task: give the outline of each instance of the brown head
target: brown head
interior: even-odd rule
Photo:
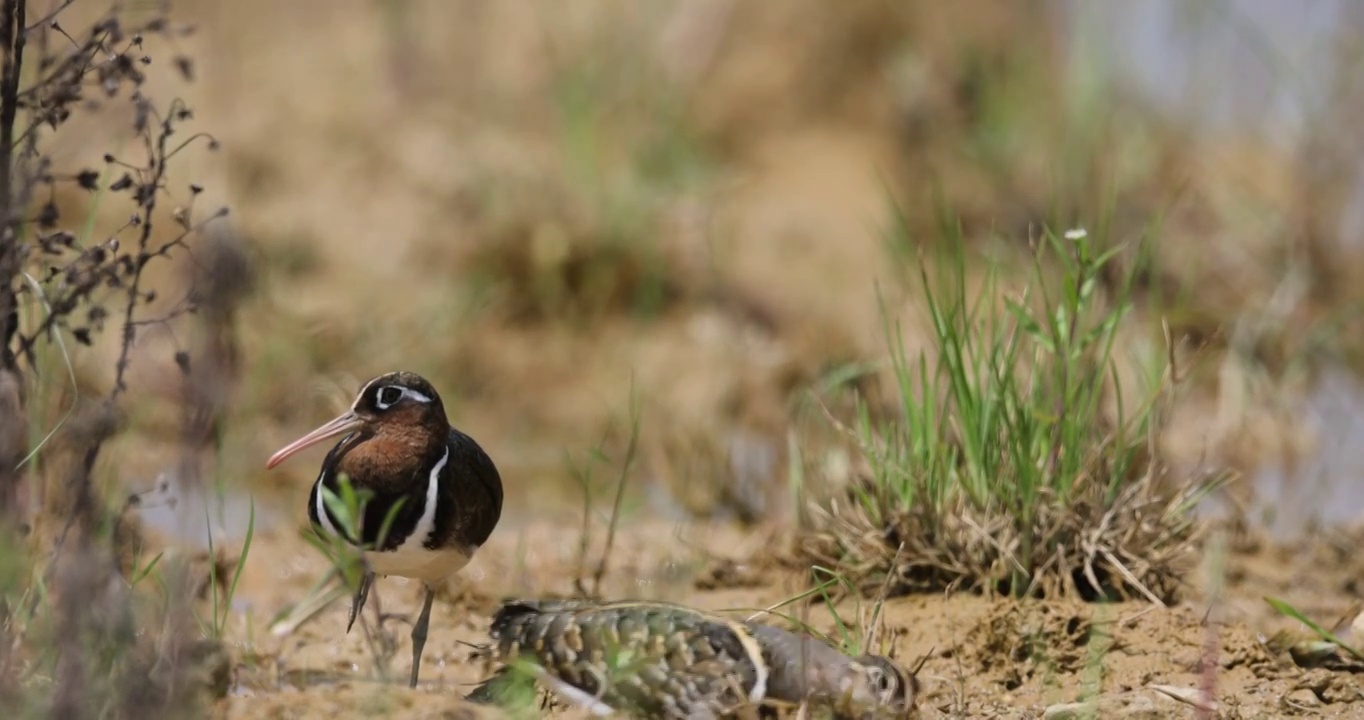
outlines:
[[[429,382],[417,374],[409,372],[393,372],[375,378],[364,384],[349,410],[282,448],[269,458],[266,467],[270,470],[301,450],[338,436],[346,436],[334,454],[338,472],[343,472],[358,482],[368,481],[382,484],[403,482],[418,472],[425,481],[422,470],[433,455],[438,455],[448,440],[450,428],[441,400]]]

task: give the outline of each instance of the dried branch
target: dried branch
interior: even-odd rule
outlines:
[[[626,486],[637,453],[639,433],[638,405],[635,400],[632,386],[631,431],[617,484],[616,491],[602,554],[593,574],[592,597],[600,597],[600,587],[607,570],[608,563],[613,546]]]
[[[174,131],[173,124],[174,113],[169,113],[160,125],[161,130],[155,140],[155,152],[148,152],[151,157],[151,178],[147,185],[148,191],[139,193],[143,214],[137,245],[137,253],[127,290],[121,346],[116,364],[114,385],[110,395],[110,399],[116,399],[126,388],[125,378],[136,333],[134,313],[142,297],[140,293],[143,273],[148,261],[153,257],[148,251],[153,226],[153,215],[166,170],[166,144]],[[149,151],[152,142],[148,137]]]
[[[0,429],[0,476],[0,520],[9,522],[15,519],[21,471],[19,467],[27,445],[26,405],[22,381],[11,345],[18,331],[18,288],[25,255],[18,239],[18,212],[14,205],[13,176],[13,133],[18,106],[17,98],[25,43],[23,28],[26,15],[26,0],[4,0],[0,7],[0,42],[3,62],[0,66]]]
[[[216,150],[217,142],[208,133],[179,134],[193,114],[180,99],[160,106],[141,91],[152,59],[144,50],[144,38],[180,36],[162,16],[130,27],[114,11],[84,29],[68,31],[58,19],[74,0],[59,0],[37,21],[29,22],[26,0],[0,0],[0,517],[0,535],[15,528],[18,489],[27,458],[42,457],[42,510],[31,527],[42,553],[23,559],[34,565],[46,562],[43,594],[26,587],[0,589],[0,704],[21,710],[25,693],[10,655],[45,658],[39,671],[54,679],[42,704],[56,717],[122,716],[187,712],[199,681],[189,681],[197,664],[220,646],[193,638],[187,616],[189,583],[173,584],[170,599],[179,602],[162,629],[134,627],[133,599],[119,575],[129,533],[123,522],[113,522],[92,473],[103,446],[121,427],[120,396],[125,392],[139,327],[168,326],[196,310],[202,296],[193,285],[212,272],[196,272],[181,300],[160,313],[146,311],[163,290],[146,273],[147,266],[172,259],[197,265],[190,246],[207,224],[226,215],[225,209],[196,222],[193,201],[203,189],[190,183],[191,202],[167,214],[161,194],[176,202],[168,189],[172,160],[197,143]],[[24,389],[41,369],[37,349],[43,340],[65,349],[67,336],[89,346],[112,315],[121,319],[120,345],[107,398],[77,401],[40,447],[30,449]],[[73,115],[98,112],[103,103],[120,98],[132,106],[131,136],[141,139],[145,154],[130,161],[105,155],[105,170],[57,167],[47,149]],[[111,232],[103,228],[92,242],[61,216],[68,194],[100,190],[129,199],[133,212]],[[188,81],[188,60],[176,56],[169,68]],[[56,628],[58,637],[25,637],[37,627]],[[24,647],[25,640],[57,651],[35,654]],[[174,221],[171,232],[157,233],[162,218]],[[179,351],[174,360],[185,369],[189,364]]]
[[[14,137],[14,128],[19,104],[18,99],[24,49],[26,44],[26,33],[21,30],[25,25],[26,9],[26,0],[4,0],[0,15],[0,23],[3,27],[3,66],[0,70],[0,202],[4,212],[0,215],[6,228],[12,228],[17,219],[17,214],[11,204]],[[8,283],[13,280],[13,275],[1,278]]]

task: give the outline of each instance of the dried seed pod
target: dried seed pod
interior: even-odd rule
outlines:
[[[636,717],[657,718],[719,717],[764,699],[768,672],[758,642],[743,624],[689,608],[656,602],[625,602],[601,604],[552,600],[507,602],[493,617],[491,633],[498,659],[505,663],[524,661],[536,670],[537,679],[569,700],[600,715],[622,710]]]

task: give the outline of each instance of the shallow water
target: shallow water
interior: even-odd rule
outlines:
[[[1316,440],[1312,450],[1296,461],[1296,467],[1270,463],[1259,468],[1251,477],[1256,493],[1254,511],[1273,535],[1282,539],[1293,538],[1314,525],[1354,524],[1364,519],[1364,384],[1350,372],[1340,368],[1331,368],[1321,375],[1315,388],[1298,404],[1301,421]]]
[[[1165,113],[1168,119],[1205,140],[1262,139],[1286,153],[1300,152],[1310,144],[1331,148],[1333,163],[1342,160],[1333,153],[1352,152],[1343,162],[1359,161],[1363,146],[1332,135],[1354,137],[1354,122],[1345,122],[1358,98],[1343,97],[1342,87],[1351,87],[1357,68],[1347,64],[1364,29],[1364,5],[1350,0],[1236,0],[1232,2],[1202,2],[1186,0],[1149,0],[1127,3],[1102,3],[1062,0],[1058,15],[1066,30],[1071,78],[1083,95],[1085,85],[1136,94],[1151,108]],[[1355,250],[1364,249],[1364,178],[1357,178],[1341,213],[1339,232],[1331,236]]]
[[[205,488],[189,483],[178,483],[170,474],[163,474],[153,490],[142,495],[138,511],[144,525],[163,535],[168,541],[182,548],[192,550],[207,550],[211,544],[216,547],[240,547],[253,523],[256,532],[278,526],[288,517],[276,500],[257,500],[246,490],[234,487]]]

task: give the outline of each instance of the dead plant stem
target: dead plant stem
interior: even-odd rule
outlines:
[[[606,573],[610,556],[612,550],[625,490],[631,469],[637,452],[639,432],[639,425],[637,415],[632,421],[631,432],[616,489],[611,516],[609,520],[603,552],[593,574],[592,596],[599,596],[601,583]]]

